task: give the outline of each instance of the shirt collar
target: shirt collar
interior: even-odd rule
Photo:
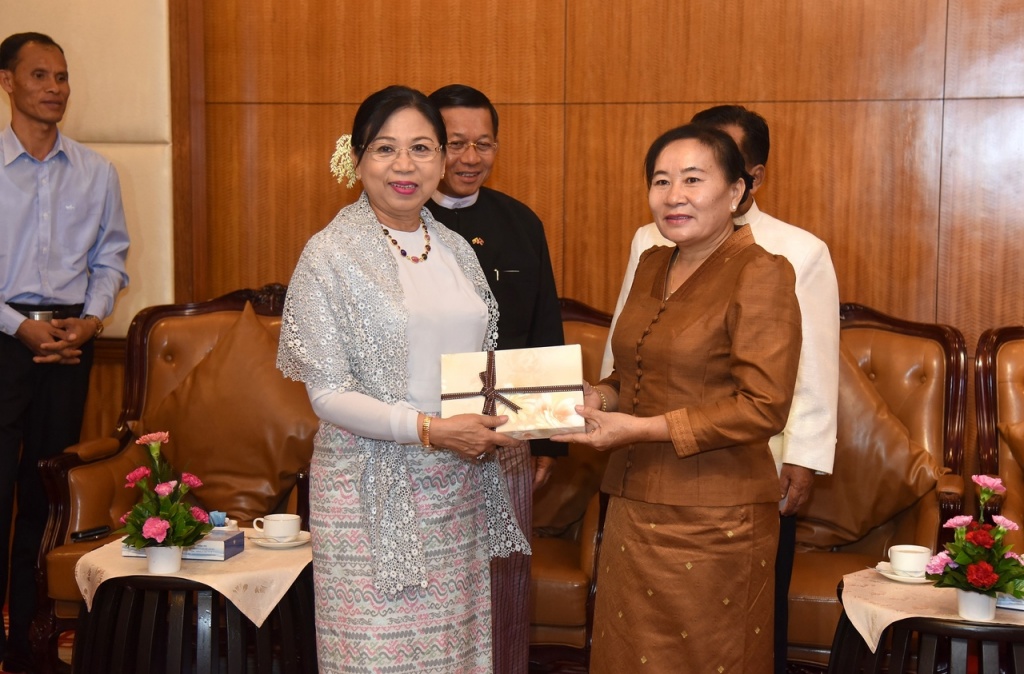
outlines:
[[[443,207],[454,210],[464,208],[471,206],[477,202],[480,192],[478,191],[466,197],[453,197],[445,194],[439,191],[435,191],[432,198],[436,203]]]
[[[733,219],[734,223],[737,227],[755,222],[759,219],[761,213],[755,201],[753,201],[749,210],[741,215],[737,216]]]
[[[34,161],[38,161],[29,155],[19,139],[13,131],[14,130],[9,124],[0,134],[0,148],[3,154],[3,166],[8,166],[15,160],[23,154],[24,154]],[[70,158],[67,153],[63,151],[62,135],[58,129],[56,139],[53,147],[44,159],[44,162],[54,157],[58,154],[63,154],[70,163]]]

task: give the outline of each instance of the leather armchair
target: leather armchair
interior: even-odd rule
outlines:
[[[589,633],[595,560],[597,556],[602,511],[599,490],[608,456],[583,446],[570,445],[568,456],[559,458],[547,484],[535,493],[531,591],[531,662],[535,668],[547,671],[557,667],[564,671],[586,671],[589,655]],[[582,345],[584,378],[591,383],[599,380],[600,366],[611,317],[588,306],[569,299],[561,299],[565,343]]]
[[[902,321],[856,304],[841,305],[841,341],[838,445],[833,475],[817,477],[811,500],[798,513],[797,550],[789,596],[789,671],[824,671],[841,610],[835,589],[844,574],[870,567],[885,559],[888,546],[899,543],[915,543],[936,550],[941,542],[941,522],[962,512],[963,480],[961,473],[966,402],[966,351],[962,335],[953,327]]]
[[[976,351],[975,384],[979,463],[981,473],[1000,477],[1007,488],[1006,494],[989,502],[986,514],[1001,514],[1019,524],[1024,524],[1024,326],[1009,326],[988,330],[981,335]],[[1012,531],[1007,533],[1006,539],[1018,553],[1024,550],[1024,531]]]
[[[285,286],[272,285],[256,290],[240,290],[206,302],[150,307],[140,312],[129,327],[122,412],[111,436],[83,442],[40,464],[49,501],[49,518],[39,555],[37,576],[38,608],[31,635],[36,659],[46,672],[61,668],[55,652],[59,633],[74,628],[83,602],[74,578],[74,565],[83,554],[118,537],[112,534],[87,542],[73,542],[71,533],[107,526],[111,532],[121,527],[119,519],[139,498],[136,490],[124,488],[124,475],[145,462],[144,448],[133,442],[139,435],[158,430],[170,431],[170,442],[163,446],[165,455],[176,471],[187,469],[205,482],[191,493],[206,510],[221,510],[245,523],[268,512],[289,511],[308,517],[308,467],[318,423],[302,385],[286,379],[275,369],[276,353]]]

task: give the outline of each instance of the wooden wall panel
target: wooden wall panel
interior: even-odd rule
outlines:
[[[209,286],[198,289],[199,297],[210,298],[242,287],[255,287],[272,282],[287,283],[305,243],[311,235],[324,227],[343,205],[357,199],[359,192],[339,184],[328,169],[337,136],[350,130],[355,107],[348,105],[210,105],[207,114],[208,226]]]
[[[337,136],[350,131],[355,105],[238,105],[222,104],[209,106],[208,127],[209,260],[209,285],[201,290],[200,297],[213,297],[240,287],[256,287],[269,282],[287,283],[307,239],[326,225],[342,206],[355,200],[361,191],[358,183],[351,190],[337,183],[327,168]],[[500,106],[500,148],[491,185],[514,196],[522,196],[547,225],[552,256],[557,269],[561,268],[562,173],[564,164],[562,146],[562,106],[517,106]],[[246,128],[244,136],[235,130]]]
[[[836,265],[842,298],[914,320],[934,320],[941,106],[934,102],[810,103],[749,103],[745,104],[765,116],[773,133],[766,183],[757,197],[762,210],[811,231],[829,244]],[[566,294],[608,311],[614,306],[634,230],[651,220],[642,172],[642,160],[651,142],[663,131],[684,122],[705,106],[688,103],[569,106],[567,161],[570,168],[566,199],[566,240],[571,246],[567,251]],[[572,189],[582,180],[587,189]],[[614,196],[594,200],[594,194]]]
[[[909,320],[933,321],[935,317],[942,103],[934,101],[883,101],[749,104],[767,118],[772,132],[772,150],[764,188],[760,192],[759,203],[766,212],[813,232],[829,245],[838,276],[841,300],[858,302]]]
[[[428,91],[452,82],[471,84],[486,92],[496,102],[561,102],[563,95],[565,9],[563,0],[517,0],[514,4],[500,0],[413,0],[399,5],[381,2],[338,2],[334,0],[220,0],[206,3],[207,97],[213,102],[304,102],[359,103],[366,95],[389,84],[406,84]]]
[[[568,4],[567,100],[571,102],[646,102],[812,100],[931,98],[942,96],[946,0],[866,0],[851,3],[835,2],[740,0],[728,3],[685,2],[578,0]]]
[[[981,333],[987,328],[1024,323],[1024,266],[1021,261],[1024,250],[1024,194],[1020,188],[1021,158],[1024,154],[1024,98],[954,101],[946,103],[941,188],[941,210],[938,319],[961,328],[972,353]]]
[[[626,104],[622,105],[567,105],[565,235],[567,244],[563,294],[605,311],[612,311],[619,292],[633,234],[638,227],[651,221],[643,169],[643,158],[651,142],[663,131],[689,119],[701,107],[690,105],[665,105]]]
[[[1013,97],[1024,96],[1024,58],[1021,53],[1024,42],[1024,4],[1019,0],[949,0],[949,32],[947,42],[946,96],[950,98]]]

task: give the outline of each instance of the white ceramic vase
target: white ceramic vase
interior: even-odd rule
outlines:
[[[148,562],[148,569],[150,574],[170,574],[175,573],[180,570],[181,564],[182,548],[178,546],[168,546],[164,547],[146,547],[145,549]]]
[[[958,612],[959,616],[967,620],[976,621],[990,621],[994,619],[996,607],[996,597],[975,592],[962,590],[957,588]]]

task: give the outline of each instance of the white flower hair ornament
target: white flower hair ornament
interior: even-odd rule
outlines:
[[[335,151],[331,158],[330,165],[331,172],[340,184],[347,179],[346,187],[350,188],[354,186],[357,178],[351,154],[352,148],[351,142],[352,138],[350,134],[344,134],[337,139]]]

